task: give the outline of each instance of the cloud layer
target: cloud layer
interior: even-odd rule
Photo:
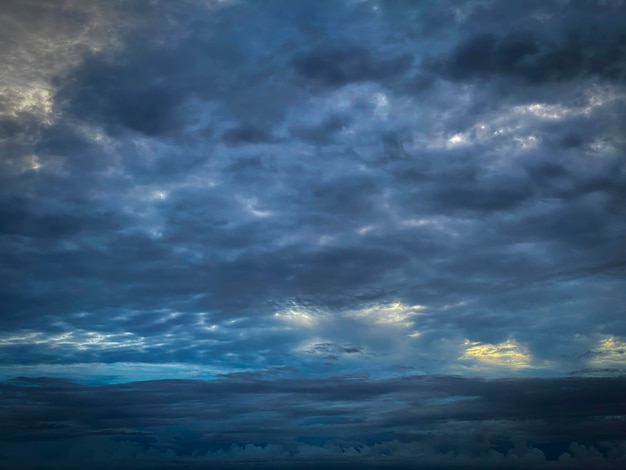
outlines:
[[[482,380],[453,377],[415,377],[374,381],[356,376],[338,376],[325,379],[284,378],[285,370],[261,376],[239,374],[213,381],[167,380],[111,385],[83,386],[60,380],[22,378],[1,386],[2,394],[17,406],[11,411],[3,411],[3,422],[9,425],[0,435],[3,458],[20,463],[21,468],[39,468],[43,454],[51,468],[77,468],[87,466],[98,468],[151,468],[157,461],[164,468],[206,468],[207,464],[219,468],[276,468],[318,464],[349,468],[365,465],[390,468],[440,468],[618,468],[626,458],[626,435],[623,427],[626,383],[622,378]]]
[[[485,378],[575,378],[583,381],[537,382],[557,390],[565,384],[597,384],[623,376],[626,366],[625,280],[626,242],[626,9],[622,1],[443,1],[428,5],[411,2],[345,1],[252,2],[235,0],[11,1],[0,5],[0,259],[0,380],[18,377],[71,380],[70,388],[99,384],[88,395],[142,380],[182,379],[193,389],[231,373],[256,378],[280,371],[302,381],[361,376],[398,385],[402,377],[464,376],[472,384]],[[285,452],[287,441],[273,443],[247,438],[236,443],[242,453]],[[395,433],[393,451],[367,445],[371,456],[410,452]],[[45,389],[17,388],[16,404]],[[599,435],[584,444],[609,457]],[[301,406],[312,411],[327,399],[316,396]],[[271,415],[245,425],[261,432]],[[308,451],[337,453],[315,440]],[[381,432],[401,432],[381,416]],[[622,420],[623,404],[615,402],[611,413]],[[286,433],[295,438],[302,428],[290,424]],[[416,445],[427,454],[439,443]],[[96,447],[109,438],[88,435]],[[339,390],[351,390],[351,381],[338,381]],[[137,395],[157,393],[139,385]],[[502,460],[510,454],[489,446]]]

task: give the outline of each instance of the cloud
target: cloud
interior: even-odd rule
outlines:
[[[510,368],[515,369],[530,367],[530,356],[521,346],[510,340],[497,344],[484,344],[477,342],[473,342],[466,340],[464,344],[465,350],[460,359],[471,360],[490,366]]]
[[[607,368],[619,366],[623,366],[626,361],[626,343],[612,336],[610,336],[598,341],[595,348],[581,355],[584,358],[588,361],[590,367],[595,368]]]
[[[399,75],[408,70],[411,61],[407,56],[389,59],[374,59],[368,50],[356,47],[346,47],[342,48],[336,47],[321,48],[307,52],[293,58],[293,65],[296,71],[304,77],[308,79],[326,86],[334,87],[353,82],[366,81],[375,81]]]
[[[237,376],[217,381],[153,381],[104,386],[80,385],[60,380],[24,378],[2,385],[3,394],[14,402],[14,412],[4,417],[17,433],[2,434],[3,452],[12,461],[27,442],[49,456],[51,465],[76,465],[94,461],[103,466],[115,462],[124,465],[143,465],[185,463],[191,465],[250,463],[254,461],[290,465],[312,458],[341,466],[366,463],[375,467],[388,464],[407,465],[419,456],[426,465],[444,468],[467,465],[518,465],[521,461],[532,468],[559,468],[596,461],[599,465],[615,465],[623,459],[623,432],[611,422],[622,418],[623,379],[529,379],[488,381],[453,377],[429,376],[373,381],[357,377],[337,377],[325,379],[273,379]],[[82,445],[70,447],[68,453],[52,452],[52,442],[61,443],[77,438]],[[581,444],[590,431],[604,440],[603,446]],[[41,463],[35,453],[21,461],[25,469]],[[584,397],[586,408],[572,406]],[[38,413],[39,422],[31,422],[31,413]],[[170,425],[174,422],[184,423],[183,427]],[[534,444],[526,442],[530,435]]]
[[[264,143],[271,142],[272,140],[271,136],[266,132],[256,127],[243,125],[243,126],[228,129],[222,134],[222,138],[227,144],[248,143]]]
[[[591,438],[540,420],[552,409],[543,402],[519,409],[480,389],[479,377],[497,380],[491,390],[532,401],[496,379],[509,377],[517,387],[541,385],[540,394],[555,403],[573,386],[617,382],[540,381],[549,377],[620,377],[626,330],[624,319],[624,200],[626,196],[623,7],[619,2],[439,2],[432,4],[363,1],[311,2],[146,1],[114,2],[3,2],[6,29],[0,40],[0,258],[0,376],[64,378],[95,386],[71,385],[61,405],[50,391],[43,406],[16,424],[37,427],[39,412],[53,416],[39,430],[48,437],[61,421],[69,441],[84,432],[90,446],[110,453],[128,455],[140,456],[146,466],[182,455],[194,466],[193,445],[202,454],[233,452],[244,459],[318,457],[357,454],[392,464],[384,455],[435,455],[429,466],[473,465],[469,454],[503,466],[517,457],[559,468],[569,458],[594,460],[590,445],[609,458],[600,436],[615,423],[605,416],[582,423]],[[61,418],[71,397],[90,395],[94,409],[106,401],[104,391],[134,397],[113,427],[96,418],[76,430]],[[205,385],[209,388],[180,405],[186,416],[170,406],[151,437],[125,431],[142,403],[127,381],[156,401]],[[401,382],[414,374],[446,375],[445,386],[461,388],[450,396],[438,379],[431,415],[423,404],[400,410],[388,402],[416,404]],[[504,420],[504,435],[526,414],[523,429],[500,446],[468,428],[457,435],[443,423],[487,422],[490,412]],[[196,405],[209,423],[177,449],[167,437],[173,422],[192,420]],[[234,393],[232,417],[200,407],[213,392],[219,398]],[[236,380],[264,390],[285,387],[273,395],[239,400]],[[216,386],[194,381],[137,385],[138,379],[214,379]],[[236,432],[256,427],[278,433],[275,442],[259,431],[237,440]],[[438,439],[410,429],[410,422],[432,425]],[[370,399],[379,382],[403,389]],[[596,402],[580,396],[583,412],[595,416]],[[540,446],[534,437],[552,433],[557,444]]]
[[[447,58],[429,64],[451,80],[463,80],[500,76],[518,78],[530,83],[537,84],[552,81],[565,81],[587,76],[595,76],[618,81],[623,77],[623,37],[618,31],[618,26],[611,16],[623,12],[623,6],[617,2],[604,5],[604,9],[595,9],[589,5],[578,8],[559,6],[557,2],[549,2],[542,7],[552,12],[541,12],[541,7],[526,5],[525,10],[519,12],[526,21],[523,28],[520,23],[513,31],[482,32],[474,34],[466,38],[456,46]],[[487,8],[483,5],[470,13],[475,17],[482,14],[497,15],[500,7]],[[542,23],[549,22],[554,15],[562,15],[562,21],[549,30],[541,30]],[[516,13],[509,12],[504,21],[508,24]],[[588,25],[586,29],[581,28],[583,21]]]

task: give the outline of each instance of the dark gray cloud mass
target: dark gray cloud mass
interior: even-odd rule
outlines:
[[[373,0],[310,1],[162,0],[4,0],[0,6],[0,375],[3,385],[0,457],[35,468],[52,455],[58,468],[79,467],[90,455],[134,468],[215,463],[288,465],[323,459],[327,465],[405,465],[417,459],[423,467],[539,466],[618,465],[624,455],[622,380],[626,365],[626,4],[620,0],[382,2]],[[115,397],[109,409],[100,405],[107,393]],[[215,394],[218,405],[206,405],[205,394]],[[75,449],[61,458],[58,447]]]
[[[0,432],[4,459],[14,459],[30,447],[40,448],[55,468],[78,468],[86,465],[107,468],[143,468],[159,461],[166,468],[246,467],[275,468],[319,464],[350,468],[368,464],[389,468],[467,468],[618,468],[626,458],[624,418],[626,384],[622,378],[503,379],[491,380],[438,376],[407,377],[373,381],[357,376],[339,376],[322,379],[283,378],[284,370],[257,377],[241,374],[213,381],[167,380],[110,385],[80,385],[61,380],[18,378],[1,386],[2,394],[15,408],[3,411],[3,422],[11,426]],[[38,468],[39,457],[22,455],[21,468]]]

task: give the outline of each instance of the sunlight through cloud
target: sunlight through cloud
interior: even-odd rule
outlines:
[[[495,344],[475,342],[466,339],[463,344],[465,350],[459,359],[473,361],[483,365],[497,367],[515,369],[522,369],[531,367],[531,357],[527,350],[515,341],[511,340]]]

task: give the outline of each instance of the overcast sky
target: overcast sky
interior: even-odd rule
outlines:
[[[406,465],[418,461],[425,468],[504,466],[563,468],[623,464],[626,454],[626,3],[621,0],[444,0],[435,2],[355,0],[1,0],[0,19],[0,399],[0,459],[23,468],[85,468],[162,468],[195,468],[210,464],[263,468],[322,461],[329,467]]]

